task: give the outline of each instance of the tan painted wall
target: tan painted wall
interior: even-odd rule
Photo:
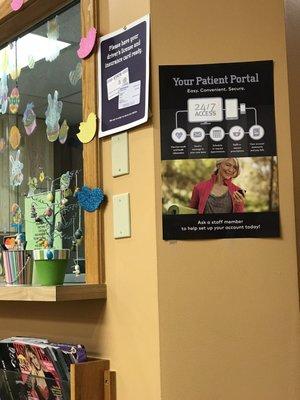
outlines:
[[[156,168],[157,234],[162,399],[167,400],[210,400],[214,399],[227,400],[295,400],[300,398],[300,378],[299,319],[292,170],[283,1],[279,0],[221,0],[210,2],[195,0],[182,1],[166,0],[151,0],[152,32],[152,78]],[[279,168],[282,239],[244,239],[197,241],[168,243],[162,240],[160,203],[161,199],[159,162],[160,158],[159,139],[158,64],[200,64],[220,62],[264,60],[273,59],[275,63],[275,94]]]
[[[106,275],[108,286],[108,303],[95,301],[58,304],[0,303],[0,337],[14,334],[46,336],[56,340],[83,342],[92,353],[110,358],[117,375],[118,400],[160,400],[160,373],[163,400],[270,400],[298,400],[300,396],[299,318],[291,154],[283,7],[282,0],[220,0],[216,2],[151,0],[152,26],[152,103],[154,134],[151,124],[133,130],[130,134],[130,176],[111,178],[110,139],[105,139],[103,145],[103,174],[104,188],[111,200],[111,195],[129,191],[131,195],[132,225],[132,238],[119,240],[112,239],[112,210],[111,201],[104,210]],[[169,243],[162,241],[161,222],[158,78],[158,65],[275,59],[275,91],[279,168],[282,239],[249,240],[244,239]],[[102,34],[112,31],[149,12],[149,0],[100,0],[100,21]]]
[[[288,65],[289,94],[290,106],[290,118],[291,128],[292,146],[294,181],[294,188],[296,215],[297,248],[298,252],[298,265],[300,258],[300,208],[299,204],[300,198],[300,157],[299,159],[300,141],[299,130],[300,116],[299,112],[300,106],[300,99],[299,95],[300,91],[300,76],[299,72],[300,62],[300,5],[298,1],[294,0],[285,0],[286,20],[287,55]]]
[[[111,369],[117,371],[117,400],[159,400],[160,393],[159,344],[156,251],[154,168],[154,153],[153,130],[150,125],[145,125],[131,131],[129,141],[131,174],[123,177],[112,178],[111,167],[111,139],[105,139],[103,145],[103,185],[110,201],[104,210],[106,275],[108,287],[108,299],[106,304],[102,301],[91,301],[60,304],[0,303],[0,338],[12,335],[24,335],[45,336],[52,339],[84,343],[91,354],[105,357],[111,360]],[[117,29],[149,13],[149,0],[101,0],[99,16],[100,20],[100,31],[102,35]],[[117,240],[113,239],[112,195],[129,191],[131,198],[132,224],[132,238]],[[95,242],[95,253],[99,244]]]

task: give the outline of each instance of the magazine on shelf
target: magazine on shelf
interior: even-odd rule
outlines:
[[[13,344],[16,350],[17,356],[19,363],[22,380],[27,391],[29,399],[36,400],[47,398],[55,400],[68,399],[68,397],[63,388],[63,377],[60,373],[59,367],[57,361],[50,352],[46,345],[38,344],[24,344],[15,341]]]
[[[70,394],[69,382],[70,378],[70,365],[74,363],[79,363],[87,360],[87,356],[86,351],[83,345],[62,343],[50,343],[47,339],[43,339],[30,337],[20,337],[16,336],[0,340],[0,367],[2,370],[0,376],[0,400],[13,399],[13,400],[21,398],[23,399],[38,400],[41,398],[48,398],[52,400],[69,400]]]

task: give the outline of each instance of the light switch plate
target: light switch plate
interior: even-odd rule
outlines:
[[[113,216],[114,234],[114,238],[119,238],[130,237],[131,235],[130,209],[130,202],[129,193],[123,193],[125,194],[113,195]]]
[[[128,132],[123,132],[123,133],[112,136],[111,141],[111,145],[112,167],[112,176],[115,177],[130,173],[129,172],[129,165],[128,142]]]

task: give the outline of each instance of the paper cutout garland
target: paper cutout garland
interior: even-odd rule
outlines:
[[[34,106],[34,103],[28,103],[24,112],[22,121],[27,135],[31,135],[35,129],[37,125],[36,122],[36,115],[33,110]]]
[[[12,126],[10,130],[9,140],[11,147],[15,150],[19,147],[21,139],[20,131],[19,130],[16,126]]]
[[[13,11],[18,11],[23,6],[24,0],[12,0],[11,3],[11,7]]]
[[[88,32],[86,37],[82,37],[80,41],[79,49],[77,50],[77,54],[79,58],[83,59],[89,56],[89,55],[92,51],[95,45],[96,41],[96,39],[97,31],[95,27],[92,27]]]
[[[63,102],[58,100],[58,92],[56,89],[54,93],[53,100],[51,94],[48,94],[48,107],[45,113],[46,118],[45,120],[47,128],[46,133],[47,133],[47,137],[50,142],[54,142],[58,137],[60,128],[59,123],[59,119],[60,119],[63,106]]]
[[[87,143],[91,141],[94,137],[96,133],[97,123],[97,118],[95,114],[91,112],[88,116],[87,120],[80,123],[79,129],[79,133],[77,133],[77,136],[79,140],[83,143]]]
[[[15,155],[16,156],[10,155],[10,164],[11,162],[10,169],[10,185],[13,187],[19,186],[22,184],[23,180],[23,174],[22,172],[24,164],[19,161],[20,155],[20,150],[18,150]]]
[[[16,114],[18,111],[19,106],[20,102],[20,96],[19,91],[17,87],[14,87],[11,92],[10,96],[9,97],[9,110],[12,114]]]

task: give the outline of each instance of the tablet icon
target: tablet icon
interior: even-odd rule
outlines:
[[[199,142],[203,141],[205,137],[205,133],[204,129],[203,129],[199,127],[196,127],[192,129],[190,133],[191,140],[195,142]]]
[[[222,141],[225,135],[225,133],[224,129],[218,126],[216,126],[211,129],[209,134],[211,139],[216,142]]]
[[[254,140],[260,140],[264,136],[265,132],[263,127],[259,125],[254,125],[250,127],[249,132],[249,136]]]
[[[177,128],[172,131],[172,135],[171,135],[174,142],[179,143],[185,142],[187,135],[186,131],[182,128]]]

